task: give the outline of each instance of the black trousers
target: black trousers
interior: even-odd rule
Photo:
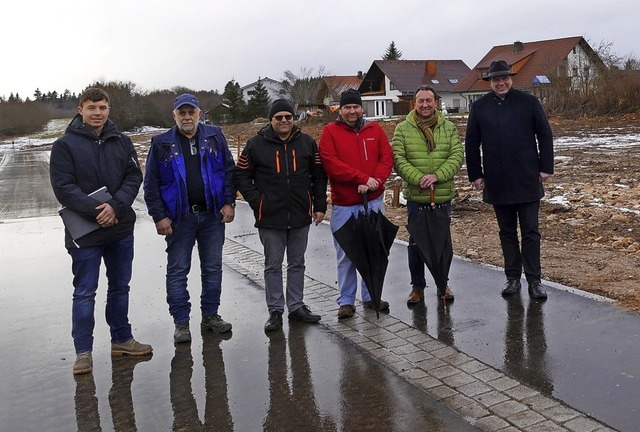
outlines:
[[[507,279],[520,279],[523,269],[528,283],[540,281],[541,275],[540,252],[541,239],[538,220],[539,215],[540,201],[509,205],[493,205],[499,229],[499,234],[504,260],[504,268]],[[520,226],[521,244],[518,237],[518,221]]]

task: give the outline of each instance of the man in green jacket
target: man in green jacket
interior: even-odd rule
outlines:
[[[461,168],[464,157],[463,149],[456,126],[437,111],[439,96],[431,86],[420,85],[415,92],[415,109],[409,113],[404,121],[397,125],[392,141],[395,170],[403,178],[403,194],[407,201],[408,222],[412,222],[422,210],[430,205],[430,194],[427,190],[433,187],[435,191],[435,203],[446,210],[447,214],[451,214],[451,201],[455,193],[454,178]],[[408,260],[412,289],[407,301],[409,305],[418,303],[423,300],[423,293],[426,286],[425,273],[425,265],[414,240],[410,235],[408,247]],[[452,290],[447,286],[444,298],[450,301],[454,296]]]

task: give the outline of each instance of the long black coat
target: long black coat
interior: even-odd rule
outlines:
[[[484,178],[485,186],[482,200],[491,204],[506,205],[537,201],[545,195],[539,176],[540,172],[553,174],[553,142],[552,131],[542,106],[536,97],[518,90],[511,89],[503,100],[492,91],[472,104],[466,132],[465,147],[468,176],[471,182],[479,178]]]

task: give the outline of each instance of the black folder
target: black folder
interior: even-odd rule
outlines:
[[[65,226],[74,240],[76,240],[101,227],[95,220],[90,220],[70,209],[66,207],[62,207],[59,212]],[[88,195],[102,203],[106,202],[112,198],[106,187],[104,186]]]

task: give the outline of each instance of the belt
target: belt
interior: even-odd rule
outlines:
[[[201,212],[206,212],[206,206],[195,204],[196,205],[191,205],[190,208],[189,207],[191,213],[197,214]]]

